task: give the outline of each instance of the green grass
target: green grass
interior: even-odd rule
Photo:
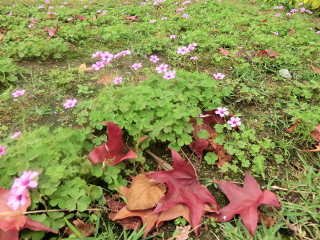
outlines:
[[[268,2],[236,1],[202,1],[185,4],[167,1],[156,7],[151,4],[142,5],[137,0],[125,5],[122,1],[90,1],[71,0],[61,9],[62,1],[52,0],[47,5],[43,1],[19,0],[14,2],[3,0],[0,5],[0,64],[0,144],[8,147],[8,155],[0,157],[8,165],[2,164],[0,171],[6,175],[0,182],[0,186],[9,189],[15,176],[28,168],[41,169],[48,185],[40,190],[46,204],[35,202],[30,210],[58,208],[49,204],[49,200],[60,195],[59,188],[78,176],[84,181],[73,186],[88,191],[90,184],[99,187],[95,191],[98,196],[87,205],[104,206],[102,191],[114,193],[112,189],[120,183],[126,184],[126,176],[139,174],[141,168],[154,168],[151,159],[142,156],[129,171],[124,165],[109,168],[108,174],[101,175],[98,168],[86,166],[86,154],[107,139],[98,122],[113,121],[127,132],[127,146],[133,146],[137,139],[145,135],[152,135],[142,146],[157,150],[168,146],[177,148],[188,144],[190,137],[187,117],[222,106],[228,107],[229,111],[240,117],[243,125],[239,134],[227,127],[216,129],[220,134],[219,142],[230,152],[234,153],[234,160],[221,168],[203,161],[192,160],[198,165],[199,177],[225,179],[241,183],[244,170],[252,171],[259,180],[261,187],[275,192],[281,201],[282,210],[260,208],[276,217],[276,224],[268,228],[262,223],[258,228],[255,239],[320,239],[319,199],[320,195],[319,152],[302,152],[313,149],[316,143],[310,135],[320,121],[320,75],[312,67],[320,68],[319,51],[319,11],[311,14],[297,12],[292,15],[286,15],[294,6],[286,6],[282,11],[273,7],[282,5]],[[207,223],[208,229],[197,239],[205,239],[205,234],[216,235],[216,239],[245,239],[249,234],[238,217],[232,223]],[[108,51],[114,54],[127,49],[131,51],[130,55],[113,60],[112,65],[97,71],[78,71],[79,66],[85,62],[88,68],[97,61],[90,56],[97,51]],[[95,230],[95,238],[121,239],[127,233],[109,224],[103,224],[101,219]],[[159,63],[166,63],[178,72],[176,79],[166,81],[154,69]],[[103,77],[112,79],[117,76],[123,76],[123,82],[117,86],[112,83],[107,86],[96,82]],[[192,43],[197,43],[195,50],[185,55],[176,54],[178,48]],[[79,211],[75,213],[89,223],[96,223],[98,217]],[[62,106],[67,99],[78,99],[77,107],[67,110]],[[10,94],[19,89],[26,89],[26,95],[14,99]],[[294,78],[287,79],[278,74],[280,69],[288,69]],[[50,223],[50,218],[66,226],[62,216],[49,216],[45,219]],[[23,135],[18,141],[8,139],[16,131],[22,131]],[[53,30],[58,22],[59,29],[52,38],[48,40],[48,28]],[[286,131],[297,119],[302,120],[291,134]],[[268,49],[278,53],[277,57],[269,57],[261,51]],[[47,9],[38,9],[42,6],[54,6],[51,12],[57,12],[56,16],[50,16]],[[144,67],[136,71],[132,70],[131,65],[140,61]],[[227,76],[222,80],[214,80],[212,75],[219,72]],[[156,64],[148,60],[151,55],[157,55],[162,60]],[[173,232],[165,231],[163,235],[153,239],[169,239]],[[201,79],[211,79],[215,86],[201,85]],[[283,230],[290,228],[296,232],[287,236]],[[139,20],[130,22],[127,16],[137,16]],[[229,57],[220,53],[221,49],[230,51]],[[138,233],[133,233],[126,239],[137,239]],[[175,9],[187,7],[181,14],[177,14]],[[75,15],[86,16],[87,20],[78,19]],[[108,10],[105,16],[96,10]],[[199,60],[191,61],[190,56],[197,56]],[[32,22],[31,17],[35,18],[34,26],[28,27]],[[42,239],[40,235],[33,235],[33,239]],[[191,18],[185,18],[182,14],[188,14]],[[56,240],[66,237],[61,234]],[[241,57],[235,57],[243,50]],[[177,35],[174,40],[169,35]],[[50,166],[44,161],[52,161]],[[100,184],[107,181],[107,186]]]

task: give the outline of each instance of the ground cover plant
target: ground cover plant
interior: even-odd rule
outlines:
[[[122,2],[117,0],[104,2],[83,0],[7,1],[0,2],[0,139],[0,239],[201,239],[319,239],[320,188],[319,184],[320,116],[319,99],[320,81],[319,40],[320,36],[319,1],[237,1],[229,0],[207,1],[176,1],[166,0]]]

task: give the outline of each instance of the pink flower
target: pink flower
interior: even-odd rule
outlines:
[[[191,60],[198,60],[198,57],[194,56],[190,57]]]
[[[114,84],[118,84],[122,82],[122,77],[115,77],[115,79],[113,81]]]
[[[12,96],[15,97],[19,97],[25,94],[26,90],[24,89],[20,90],[17,90],[12,93]]]
[[[131,67],[135,70],[136,70],[142,67],[142,64],[140,63],[134,63]]]
[[[155,55],[151,55],[149,59],[151,61],[155,63],[159,61],[161,59],[157,58],[159,57]]]
[[[71,18],[68,18],[67,21],[69,21],[73,20],[72,16]]]
[[[277,32],[272,33],[275,35],[279,35],[279,33]]]
[[[102,60],[108,63],[113,59],[113,54],[112,54],[109,52],[105,52],[100,54],[101,60]]]
[[[26,198],[24,194],[26,193],[19,195],[11,195],[8,197],[8,201],[7,204],[12,210],[16,211],[20,205],[25,205],[26,203]]]
[[[66,109],[69,108],[71,108],[75,106],[78,101],[76,100],[78,99],[68,99],[63,105]]]
[[[280,13],[279,13],[273,16],[277,17],[280,16]]]
[[[183,17],[188,18],[190,18],[190,15],[186,14],[183,14]]]
[[[167,79],[168,80],[176,78],[175,77],[176,71],[174,70],[170,71],[168,71],[164,73],[163,78]]]
[[[100,61],[96,62],[96,63],[92,65],[92,68],[95,70],[101,70],[99,69],[105,67],[106,63],[103,61]]]
[[[167,20],[167,17],[162,17],[161,20]]]
[[[177,55],[178,54],[184,55],[190,51],[187,47],[183,46],[181,47],[179,47],[177,51]]]
[[[176,37],[176,35],[170,35],[171,40],[172,39],[175,39]]]
[[[11,139],[18,138],[22,132],[21,131],[17,131],[19,132],[16,132],[10,137]]]
[[[304,3],[303,2],[299,2],[298,5],[303,5]]]
[[[197,45],[197,43],[191,43],[193,44],[189,44],[188,47],[189,51],[190,51],[194,50]]]
[[[226,122],[232,127],[240,126],[241,124],[241,119],[238,117],[231,117],[229,121]]]
[[[214,78],[217,79],[222,79],[226,76],[225,75],[221,73],[216,73],[218,74],[213,74]]]
[[[157,67],[156,68],[157,72],[159,73],[166,72],[168,69],[168,65],[163,63],[161,64]]]
[[[93,58],[99,58],[102,53],[102,51],[97,51],[90,57]]]
[[[10,191],[12,195],[20,195],[24,194],[27,190],[27,188],[35,188],[38,186],[38,182],[37,181],[33,181],[31,180],[39,175],[39,173],[35,171],[24,171],[20,178],[16,178],[14,181],[14,183]]]
[[[6,147],[5,146],[1,146],[0,144],[0,157],[1,155],[5,155],[8,153],[5,151]]]
[[[48,0],[43,1],[47,4],[50,4],[50,1]]]
[[[42,9],[44,8],[44,6],[40,6],[37,8]]]
[[[155,20],[150,20],[150,23],[155,23],[157,21]]]
[[[293,14],[289,12],[285,14],[289,16]]]
[[[219,117],[225,117],[223,116],[229,115],[229,111],[228,113],[227,108],[223,107],[219,107],[218,106],[217,111],[214,112],[219,115],[221,116]]]
[[[320,34],[320,31],[317,31],[316,34]]]

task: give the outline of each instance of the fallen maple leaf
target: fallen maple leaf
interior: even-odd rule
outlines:
[[[153,182],[146,176],[154,172],[144,172],[134,177],[129,190],[126,194],[127,202],[127,210],[141,210],[153,208],[158,203],[159,199],[165,195],[166,189],[166,184]]]
[[[165,196],[161,198],[157,206],[153,212],[155,214],[165,211],[180,203],[186,204],[190,210],[191,222],[191,226],[195,229],[195,233],[198,234],[199,232],[199,227],[203,211],[204,203],[207,203],[211,208],[213,212],[220,212],[220,208],[215,199],[209,191],[209,190],[200,184],[196,176],[194,169],[188,164],[183,160],[179,153],[171,149],[172,156],[173,160],[173,170],[169,171],[159,171],[155,173],[147,175],[154,181],[167,184],[168,190]]]
[[[26,194],[26,202],[24,205],[20,205],[15,211],[13,210],[7,205],[8,199],[11,193],[7,189],[0,188],[0,240],[18,240],[19,231],[25,228],[28,228],[35,231],[43,231],[41,230],[52,232],[57,234],[58,232],[55,231],[46,226],[41,223],[32,220],[24,214],[31,203],[30,197],[28,191]]]
[[[140,21],[138,17],[136,16],[126,16],[128,17],[123,17],[126,19],[130,21],[131,22],[135,22]]]
[[[267,22],[268,19],[263,19],[265,20],[261,21],[262,22]]]
[[[47,39],[50,39],[55,35],[59,28],[58,22],[57,21],[56,26],[54,29],[48,29],[50,28],[47,29],[49,36],[48,35]]]
[[[267,50],[263,50],[266,52],[267,56],[271,58],[274,57],[279,56],[279,54],[275,52],[268,49],[265,49]]]
[[[131,151],[130,151],[125,154],[124,153],[126,149],[126,147],[122,138],[122,132],[120,128],[115,124],[111,122],[101,122],[107,125],[108,138],[108,142],[107,143],[96,148],[91,151],[88,156],[89,159],[92,164],[96,164],[99,162],[106,162],[106,164],[110,165],[114,165],[118,163],[123,160],[131,158],[138,158],[138,156],[135,152]]]
[[[227,206],[223,208],[219,214],[214,216],[218,222],[225,222],[231,220],[236,214],[240,214],[243,222],[246,227],[249,231],[252,236],[254,235],[258,221],[258,211],[257,209],[260,204],[266,204],[273,205],[279,207],[281,206],[275,194],[267,190],[261,191],[260,187],[256,181],[250,173],[246,171],[243,187],[240,187],[230,182],[226,181],[215,181],[221,189],[227,196],[230,202]]]
[[[219,48],[219,52],[225,56],[228,56],[230,53],[231,52],[225,49]]]

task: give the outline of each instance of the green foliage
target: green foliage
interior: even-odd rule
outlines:
[[[17,75],[19,72],[26,71],[21,67],[17,66],[14,62],[12,58],[2,57],[0,57],[0,84],[6,84],[16,82],[18,79]]]
[[[89,122],[92,127],[99,129],[103,127],[99,122],[109,121],[114,122],[127,131],[131,136],[140,137],[145,135],[150,136],[141,144],[146,147],[150,140],[169,141],[169,148],[178,148],[184,145],[188,145],[192,140],[190,134],[193,128],[191,123],[189,123],[190,117],[195,117],[201,114],[201,110],[212,110],[222,105],[222,98],[226,97],[230,94],[232,89],[229,87],[218,87],[218,82],[205,74],[195,73],[189,73],[183,70],[179,70],[175,79],[171,81],[165,80],[158,74],[151,74],[148,79],[136,85],[130,84],[120,87],[111,87],[103,89],[94,100],[90,100],[80,103],[76,111],[79,125]]]

